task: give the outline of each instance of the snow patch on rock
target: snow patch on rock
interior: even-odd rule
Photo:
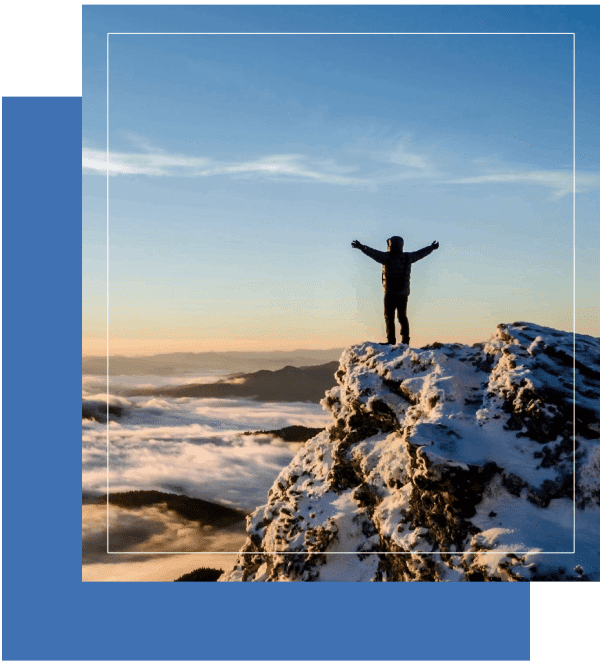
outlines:
[[[326,393],[322,405],[333,414],[333,424],[303,446],[273,484],[266,503],[248,517],[248,539],[234,570],[220,581],[503,581],[599,579],[599,340],[522,322],[500,325],[492,339],[472,346],[439,343],[419,349],[366,342],[344,350],[336,376],[338,385]]]

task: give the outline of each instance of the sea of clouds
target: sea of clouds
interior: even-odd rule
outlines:
[[[299,444],[286,443],[266,435],[244,436],[245,431],[270,430],[292,425],[323,427],[331,421],[331,414],[323,411],[319,404],[308,403],[258,402],[250,398],[166,398],[141,396],[129,397],[110,395],[109,402],[122,408],[122,416],[106,423],[83,419],[83,492],[88,493],[107,493],[107,457],[109,457],[109,491],[142,490],[156,490],[196,497],[248,511],[265,502],[267,493],[279,472],[288,464],[299,448]],[[172,377],[142,376],[115,379],[110,386],[132,388],[165,384],[215,382],[219,375],[207,374]],[[101,377],[83,376],[83,399],[92,402],[106,402],[106,383]]]

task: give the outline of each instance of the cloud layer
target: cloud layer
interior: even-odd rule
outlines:
[[[110,402],[122,407],[122,416],[109,424],[109,481],[111,490],[153,489],[184,494],[250,511],[265,500],[266,493],[281,469],[289,463],[299,446],[263,436],[243,436],[243,431],[276,429],[292,425],[323,428],[332,418],[317,405],[309,403],[262,403],[243,398],[213,399],[138,397],[127,398],[110,396]],[[102,493],[107,489],[107,426],[95,421],[83,420],[83,488],[85,492]],[[99,401],[107,398],[103,395],[86,393],[83,398]]]
[[[338,166],[334,161],[318,160],[297,154],[276,154],[245,161],[233,162],[220,161],[202,157],[191,157],[179,154],[110,152],[109,157],[104,150],[83,149],[83,173],[95,173],[106,174],[107,169],[111,175],[137,175],[158,176],[203,177],[219,175],[242,176],[261,176],[271,178],[279,177],[301,179],[340,185],[358,185],[371,183],[369,179],[351,176],[347,173],[354,169]]]
[[[244,523],[232,526],[225,530],[218,530],[186,519],[160,505],[130,510],[111,505],[109,512],[109,549],[111,553],[107,555],[107,509],[105,505],[83,505],[83,515],[82,538],[82,558],[84,564],[101,563],[135,563],[152,559],[157,552],[198,552],[237,551],[245,541],[245,530]],[[198,556],[198,564],[203,565],[203,556]]]
[[[504,184],[515,183],[527,185],[538,185],[553,189],[555,198],[560,198],[574,191],[574,179],[573,172],[563,171],[519,171],[517,172],[500,172],[477,176],[454,179],[445,182],[451,184],[469,184],[500,183]],[[576,192],[579,193],[599,186],[599,175],[592,173],[576,173]]]
[[[137,137],[136,146],[147,151],[140,152],[116,152],[87,148],[83,149],[83,171],[88,174],[141,175],[156,177],[207,177],[212,176],[251,177],[266,179],[287,179],[347,186],[372,186],[411,179],[423,179],[438,184],[460,185],[477,184],[525,184],[541,186],[553,190],[553,198],[560,198],[574,191],[573,172],[565,170],[527,170],[524,166],[499,164],[498,169],[487,168],[492,159],[478,158],[454,165],[455,171],[462,169],[467,173],[463,176],[446,177],[452,164],[436,164],[432,155],[410,146],[407,140],[394,139],[383,148],[349,148],[345,154],[346,166],[329,157],[320,159],[301,154],[275,154],[235,161],[223,161],[207,157],[168,153]],[[577,172],[576,177],[576,193],[598,187],[600,177],[595,173]]]

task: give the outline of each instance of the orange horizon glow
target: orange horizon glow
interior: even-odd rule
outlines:
[[[381,333],[377,332],[360,337],[325,341],[324,339],[308,339],[287,340],[275,338],[271,339],[153,339],[119,338],[110,340],[109,356],[148,356],[178,352],[200,353],[205,352],[267,352],[306,350],[325,350],[342,348],[367,342],[384,342],[385,338]],[[468,344],[485,341],[494,334],[496,329],[488,327],[487,331],[483,329],[473,329],[462,338],[452,329],[438,338],[439,343],[457,342]],[[82,356],[107,356],[107,342],[105,338],[83,338]],[[417,348],[433,342],[435,338],[422,334],[417,334],[411,338],[411,346]]]
[[[109,342],[109,356],[123,355],[128,356],[147,356],[179,352],[199,353],[204,352],[247,352],[252,351],[267,352],[303,350],[324,350],[342,348],[367,342],[381,342],[385,340],[384,331],[379,328],[368,329],[353,336],[338,336],[323,334],[312,337],[294,338],[279,336],[272,337],[222,338],[178,338],[174,339],[148,338],[111,338]],[[493,324],[488,320],[484,320],[482,324],[467,328],[457,321],[448,320],[448,325],[442,323],[429,329],[422,329],[415,334],[411,333],[411,346],[417,348],[434,342],[472,344],[485,341],[495,334],[497,324]],[[581,311],[577,309],[576,333],[599,337],[600,329],[598,311]],[[90,337],[82,339],[82,356],[107,356],[107,338]],[[559,320],[555,328],[568,332],[573,329],[571,315]],[[545,326],[553,326],[548,319],[536,323]],[[532,320],[504,319],[506,323]]]

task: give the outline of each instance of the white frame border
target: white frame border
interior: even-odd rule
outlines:
[[[573,35],[573,100],[573,252],[573,310],[572,323],[573,345],[573,472],[573,547],[571,552],[555,552],[537,551],[532,554],[576,554],[576,364],[576,310],[576,162],[575,81],[575,52],[576,34],[572,32],[189,32],[107,32],[107,99],[106,110],[107,116],[106,193],[107,223],[106,239],[107,243],[106,287],[107,309],[107,342],[106,346],[107,364],[107,554],[139,554],[144,555],[155,554],[252,554],[272,554],[276,555],[299,554],[303,552],[207,552],[201,551],[147,552],[120,552],[110,551],[109,546],[109,418],[109,178],[110,174],[109,165],[109,36],[114,35]],[[361,552],[365,554],[388,554],[403,555],[407,554],[428,555],[463,555],[473,552],[469,551],[460,552]],[[530,551],[500,550],[498,551],[480,551],[479,554],[530,554]],[[348,552],[320,552],[328,555],[358,554],[357,550]]]

